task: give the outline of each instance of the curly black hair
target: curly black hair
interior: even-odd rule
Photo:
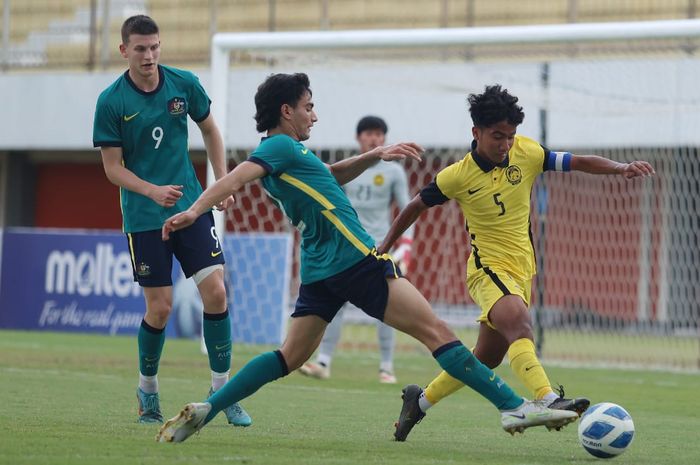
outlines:
[[[281,109],[282,105],[286,104],[291,106],[295,106],[307,90],[311,95],[310,82],[308,77],[305,73],[286,74],[280,73],[270,75],[258,88],[255,95],[256,115],[255,113],[256,128],[258,132],[264,132],[277,127],[280,123]]]
[[[507,89],[502,89],[501,85],[497,84],[490,86],[486,86],[484,92],[480,94],[470,94],[467,100],[469,104],[469,110],[474,126],[479,127],[488,127],[506,120],[509,124],[516,126],[522,123],[525,116],[521,106],[517,105],[518,97],[511,95]]]

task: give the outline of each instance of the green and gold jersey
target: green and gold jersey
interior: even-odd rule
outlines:
[[[333,276],[351,267],[370,253],[374,247],[374,241],[361,225],[356,213],[342,189],[326,165],[301,143],[286,135],[278,134],[264,139],[248,159],[264,168],[268,174],[262,180],[265,190],[301,234],[301,283],[308,284]]]
[[[494,268],[506,271],[521,279],[529,279],[536,273],[536,266],[530,230],[530,202],[531,190],[537,176],[545,170],[555,170],[568,171],[571,157],[570,153],[551,152],[533,140],[523,136],[517,135],[505,161],[498,166],[478,155],[474,142],[471,151],[462,160],[451,165],[439,172],[434,181],[423,189],[420,194],[423,201],[429,206],[441,204],[450,199],[455,199],[462,210],[471,239],[472,252],[468,262],[468,272],[483,268]]]
[[[124,232],[135,232],[160,229],[167,218],[188,208],[202,192],[189,156],[187,118],[188,114],[196,123],[206,119],[210,111],[210,100],[194,73],[165,66],[158,66],[159,83],[157,88],[149,93],[138,89],[126,72],[99,95],[94,118],[93,143],[94,147],[122,147],[123,165],[140,178],[156,185],[183,185],[183,195],[173,208],[163,208],[149,198],[122,188],[120,192]]]

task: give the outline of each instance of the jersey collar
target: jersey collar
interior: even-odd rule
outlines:
[[[164,74],[162,66],[158,65],[159,81],[158,86],[154,90],[150,91],[144,91],[137,87],[135,83],[132,80],[129,75],[129,70],[127,69],[124,74],[125,79],[134,90],[139,93],[143,95],[152,95],[158,93],[164,84]]]
[[[496,164],[484,157],[479,156],[476,150],[477,144],[474,139],[471,144],[471,152],[472,158],[479,167],[483,172],[488,173],[496,167],[504,168],[508,167],[509,163],[509,156],[507,155],[505,159],[500,163]]]

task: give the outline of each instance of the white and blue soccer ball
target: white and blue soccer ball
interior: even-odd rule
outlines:
[[[579,440],[586,451],[598,458],[611,458],[621,454],[627,449],[634,439],[635,429],[632,417],[624,408],[614,403],[604,402],[589,407],[580,420],[578,431]]]

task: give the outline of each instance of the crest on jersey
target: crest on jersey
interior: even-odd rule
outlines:
[[[522,179],[522,172],[520,168],[516,165],[512,165],[507,168],[505,173],[507,179],[512,185],[516,185],[520,183]]]
[[[176,116],[185,113],[186,109],[186,102],[184,98],[178,97],[174,97],[167,102],[168,111],[170,115]]]
[[[374,177],[373,181],[376,186],[381,186],[384,184],[385,180],[382,174],[378,174]]]

